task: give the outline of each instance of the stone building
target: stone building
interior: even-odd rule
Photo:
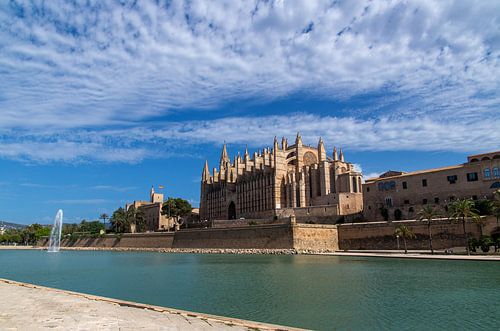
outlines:
[[[202,173],[200,207],[200,220],[212,220],[245,218],[250,219],[264,219],[283,218],[295,215],[298,221],[307,221],[309,218],[314,221],[335,222],[340,216],[358,213],[362,211],[361,173],[356,171],[351,163],[345,162],[343,151],[334,149],[332,157],[328,157],[321,137],[316,147],[307,146],[303,144],[301,137],[298,133],[294,145],[288,145],[287,139],[283,138],[280,147],[275,137],[273,148],[265,148],[251,156],[246,149],[242,158],[239,153],[231,163],[224,143],[218,169],[214,167],[211,174],[206,161]]]
[[[144,214],[146,231],[148,232],[157,231],[162,231],[169,230],[173,226],[174,221],[166,216],[161,214],[164,197],[164,195],[160,193],[155,193],[154,188],[155,187],[151,187],[150,194],[150,201],[135,201],[132,203],[126,205],[126,210],[133,206],[138,210],[142,210]],[[135,232],[135,228],[132,226],[132,232]]]
[[[490,153],[468,156],[466,163],[447,167],[413,172],[389,171],[377,178],[369,179],[363,184],[363,193],[364,217],[369,221],[377,221],[384,220],[380,209],[386,209],[390,219],[395,220],[395,214],[400,213],[402,219],[415,219],[419,210],[425,205],[430,204],[440,208],[446,213],[448,203],[457,199],[464,198],[481,199],[490,198],[493,192],[500,187],[500,151]]]

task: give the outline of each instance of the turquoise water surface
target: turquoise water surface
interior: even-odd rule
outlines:
[[[500,330],[500,262],[417,260],[384,258],[309,256],[168,254],[149,252],[69,251],[56,253],[34,250],[0,250],[0,277],[24,282],[121,299],[201,312],[272,323],[322,330],[450,330],[469,329]]]

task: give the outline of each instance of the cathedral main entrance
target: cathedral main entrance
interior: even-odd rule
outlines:
[[[236,207],[234,202],[232,200],[228,208],[228,219],[232,220],[235,219],[236,219]]]

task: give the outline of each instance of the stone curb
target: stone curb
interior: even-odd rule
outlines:
[[[223,323],[229,326],[235,325],[245,327],[252,330],[265,330],[284,331],[288,330],[293,331],[300,331],[305,329],[291,327],[251,321],[240,319],[207,314],[188,311],[134,302],[82,293],[53,288],[21,282],[0,278],[0,282],[11,285],[20,286],[35,289],[48,291],[70,295],[96,301],[105,302],[122,306],[140,309],[145,309],[155,311],[161,313],[176,314],[185,317],[201,319],[202,320]]]

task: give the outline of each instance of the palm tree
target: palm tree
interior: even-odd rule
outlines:
[[[136,219],[137,209],[134,207],[136,206],[130,206],[125,213],[125,221],[124,228],[128,230],[125,232],[130,232],[133,224],[136,225]]]
[[[110,221],[115,232],[119,233],[123,232],[125,225],[127,221],[126,214],[125,210],[121,207],[114,211],[112,216],[110,219]]]
[[[456,221],[462,221],[465,243],[466,250],[468,255],[470,255],[469,242],[468,234],[466,230],[466,222],[470,219],[476,222],[480,222],[480,218],[477,211],[474,206],[474,201],[470,199],[461,199],[454,202],[450,205],[450,217]]]
[[[432,239],[431,222],[440,216],[437,210],[433,208],[433,207],[429,205],[425,205],[418,213],[419,219],[421,221],[427,220],[427,224],[429,237],[429,241],[431,253],[432,255],[434,252],[433,250]]]
[[[135,212],[134,219],[134,223],[136,227],[136,231],[139,232],[145,232],[146,218],[143,210],[139,208]]]
[[[108,214],[104,213],[102,213],[101,215],[100,213],[99,219],[102,219],[104,224],[104,231],[106,231],[106,226],[105,224],[107,219],[109,219],[109,218]]]
[[[413,238],[416,236],[415,235],[411,229],[404,225],[400,225],[396,228],[395,233],[397,236],[401,236],[403,238],[405,250],[405,254],[407,254],[407,245],[406,238]]]

